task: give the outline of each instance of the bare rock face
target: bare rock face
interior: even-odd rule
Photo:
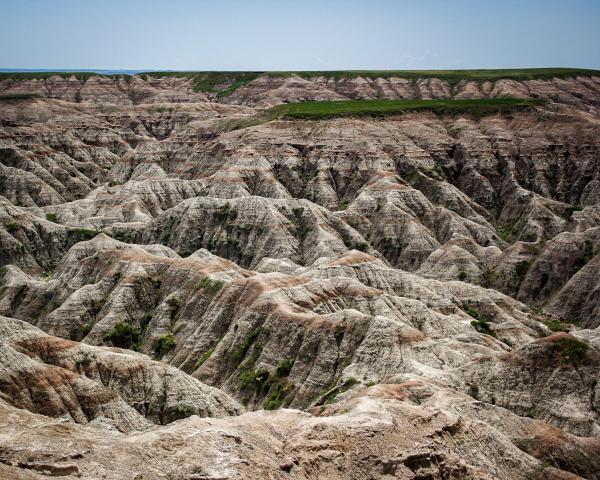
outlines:
[[[227,95],[196,92],[193,77],[139,75],[130,78],[97,76],[1,81],[0,119],[0,477],[29,479],[56,476],[87,478],[207,479],[212,478],[597,479],[600,468],[600,167],[599,78],[592,76],[545,80],[448,83],[437,78],[419,79],[257,74]],[[262,108],[290,101],[377,98],[494,98],[500,96],[547,98],[549,103],[531,111],[489,115],[410,113],[393,117],[255,121]]]
[[[2,332],[2,398],[14,406],[45,415],[65,418],[81,424],[103,420],[122,432],[149,428],[152,423],[164,424],[192,414],[204,416],[221,416],[239,413],[244,409],[235,401],[219,391],[196,381],[179,370],[167,367],[163,364],[151,361],[145,356],[118,349],[101,349],[46,335],[38,329],[18,320],[0,317],[0,328]]]

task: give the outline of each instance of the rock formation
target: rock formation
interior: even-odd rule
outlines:
[[[0,78],[0,478],[32,479],[50,476],[116,479],[333,478],[600,479],[600,77],[592,74],[565,78],[450,82],[444,78],[250,74],[236,89],[225,83],[197,92],[195,77],[171,75]],[[324,120],[257,119],[270,105],[307,100],[430,98],[495,98],[504,96],[547,99],[536,108],[485,115],[415,112],[379,118],[347,117]]]

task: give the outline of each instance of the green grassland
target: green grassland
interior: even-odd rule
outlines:
[[[345,117],[380,117],[398,115],[411,112],[431,112],[442,115],[466,114],[476,119],[489,115],[499,113],[512,113],[518,111],[530,110],[536,106],[544,105],[546,101],[542,99],[522,99],[503,97],[505,98],[455,100],[451,99],[431,100],[365,100],[343,101],[312,101],[279,105],[264,110],[256,115],[226,119],[221,121],[217,129],[222,132],[243,129],[267,123],[276,120],[318,120]]]
[[[544,100],[538,99],[496,98],[492,99],[467,99],[455,100],[451,99],[415,100],[365,100],[343,101],[314,101],[279,105],[270,109],[270,116],[277,118],[300,119],[322,119],[349,116],[384,116],[395,115],[412,111],[429,111],[441,114],[452,114],[467,113],[477,116],[502,112],[510,112],[520,109],[524,109],[543,104]]]

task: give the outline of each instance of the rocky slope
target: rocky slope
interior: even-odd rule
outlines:
[[[600,78],[593,76],[481,82],[423,79],[257,75],[222,96],[228,84],[214,86],[213,92],[197,93],[193,77],[139,75],[134,77],[1,79],[0,126],[0,473],[8,478],[41,478],[48,475],[89,478],[454,478],[600,478],[600,206]],[[472,98],[504,96],[546,97],[548,103],[527,110],[487,115],[412,113],[389,117],[256,121],[265,105],[308,99],[389,98]]]

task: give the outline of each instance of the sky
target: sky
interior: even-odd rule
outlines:
[[[600,69],[600,0],[506,0],[502,1],[470,0],[295,0],[161,0],[0,0],[0,68],[66,69],[209,70],[255,70],[434,69],[546,67],[575,67]]]

